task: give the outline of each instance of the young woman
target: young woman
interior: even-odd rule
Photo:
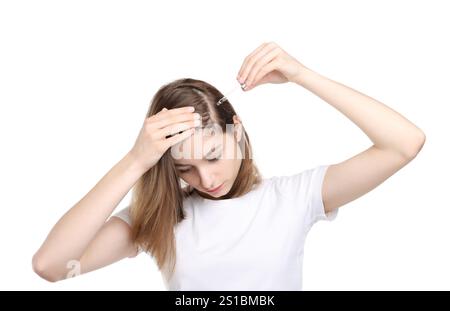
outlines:
[[[374,142],[371,147],[340,163],[315,167],[289,176],[261,177],[253,161],[250,139],[229,101],[219,101],[224,96],[215,88],[202,80],[180,79],[161,87],[155,95],[134,146],[79,202],[65,213],[52,229],[43,244],[33,257],[33,270],[48,281],[56,281],[103,267],[126,257],[134,257],[143,250],[153,258],[162,272],[168,289],[173,290],[301,290],[303,251],[305,238],[312,225],[320,219],[334,219],[338,208],[373,189],[412,160],[421,149],[425,141],[425,135],[420,129],[399,114],[376,100],[321,75],[306,67],[274,43],[263,44],[246,57],[236,77],[246,92],[261,84],[292,82],[314,93],[342,113],[359,127]],[[117,206],[130,189],[133,189],[131,204],[110,217]]]

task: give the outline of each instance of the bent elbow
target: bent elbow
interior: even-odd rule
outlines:
[[[424,132],[420,130],[419,130],[415,137],[409,145],[409,148],[403,152],[407,160],[411,160],[415,158],[417,155],[422,149],[424,145],[426,140],[426,136]]]
[[[48,266],[45,262],[39,255],[35,254],[32,258],[32,268],[35,273],[45,280],[49,282],[53,282],[53,283],[58,281],[62,278],[57,277],[55,273],[51,271]]]

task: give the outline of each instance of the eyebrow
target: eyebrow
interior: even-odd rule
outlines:
[[[204,157],[204,158],[208,158],[208,156],[209,156],[214,152],[218,150],[223,146],[221,145],[216,146],[212,147],[210,151],[208,151],[208,152]],[[189,166],[189,164],[181,164],[175,163],[175,166]]]

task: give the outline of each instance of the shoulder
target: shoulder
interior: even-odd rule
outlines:
[[[268,183],[272,189],[278,193],[285,193],[283,194],[292,193],[299,194],[308,192],[312,191],[312,188],[319,186],[322,184],[324,176],[329,165],[321,165],[306,169],[297,173],[286,175],[274,176],[268,179]]]

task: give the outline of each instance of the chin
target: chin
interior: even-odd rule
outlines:
[[[202,193],[210,197],[215,198],[219,198],[226,195],[228,192],[226,181],[220,190],[219,188],[219,191],[215,193],[203,192],[202,190]]]

